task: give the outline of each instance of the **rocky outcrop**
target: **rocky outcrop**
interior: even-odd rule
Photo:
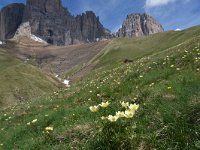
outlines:
[[[19,37],[21,33],[27,32],[22,30],[24,25],[24,22],[28,22],[30,26],[31,32],[34,35],[46,41],[50,44],[59,45],[65,45],[82,43],[89,42],[93,42],[97,40],[111,37],[110,31],[109,33],[107,29],[106,30],[100,22],[98,17],[91,11],[88,11],[82,14],[75,17],[71,15],[69,11],[61,5],[61,0],[27,0],[25,8],[21,9],[22,13],[20,13],[20,18],[15,16],[15,19],[9,17],[5,15],[8,21],[14,22],[18,25],[12,28],[12,34],[9,34],[9,36],[5,36],[5,38],[1,38],[2,40],[12,38],[17,29],[20,23],[22,25],[17,35]],[[3,26],[11,32],[10,26],[12,25],[8,24],[2,23]],[[0,29],[2,32],[2,37],[6,35],[0,27]],[[18,11],[18,9],[12,8],[12,11]],[[28,28],[24,28],[25,30]],[[22,18],[23,15],[23,20]]]
[[[13,37],[17,29],[22,22],[24,11],[24,4],[20,4],[14,3],[2,8],[2,9],[0,13],[0,40],[2,40],[9,39]]]
[[[149,15],[145,13],[143,14],[139,14],[140,13],[136,14],[129,14],[126,19],[123,23],[122,26],[117,33],[116,32],[117,37],[135,37],[146,36],[160,32],[163,32],[164,30],[161,24],[154,19],[154,18]]]

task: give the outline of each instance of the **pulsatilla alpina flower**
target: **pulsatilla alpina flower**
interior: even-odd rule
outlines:
[[[101,120],[103,120],[107,119],[107,118],[103,116],[102,115]]]
[[[98,106],[90,106],[89,108],[91,112],[97,112],[98,110]]]
[[[108,101],[107,102],[103,102],[99,105],[103,108],[104,108],[108,107],[110,103]]]
[[[129,107],[130,110],[134,111],[138,110],[139,106],[140,105],[134,104],[130,104]]]
[[[125,113],[121,111],[117,111],[119,112],[116,112],[116,116],[119,118],[121,118],[125,117]]]
[[[109,115],[108,118],[109,121],[112,122],[116,122],[118,119],[118,117],[116,116]]]
[[[126,102],[126,104],[123,100],[123,102],[120,102],[122,106],[122,107],[127,108],[129,106],[129,102]]]
[[[135,111],[128,109],[130,110],[126,110],[125,113],[125,117],[128,118],[133,118],[134,114],[135,116]]]
[[[48,131],[53,131],[53,127],[46,127],[45,130]]]
[[[31,122],[34,123],[38,122],[37,121],[37,119],[35,119]]]

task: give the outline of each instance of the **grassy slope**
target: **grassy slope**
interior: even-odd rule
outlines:
[[[5,50],[1,48],[0,49],[0,100],[0,107],[15,104],[20,101],[26,101],[32,98],[36,98],[36,97],[44,94],[53,90],[57,89],[56,86],[57,82],[49,77],[43,73],[38,69],[32,66],[18,60],[13,57],[10,53]]]
[[[129,146],[133,149],[169,149],[194,150],[199,148],[200,130],[199,122],[200,104],[199,97],[200,99],[200,37],[187,40],[179,45],[158,53],[155,53],[134,61],[134,63],[124,64],[120,62],[116,63],[112,69],[108,70],[104,68],[98,69],[90,74],[92,75],[67,90],[58,91],[47,97],[34,102],[21,105],[3,110],[0,116],[0,144],[3,144],[2,149],[46,149],[50,150],[69,149],[112,149],[104,139],[95,135],[99,132],[101,124],[98,120],[106,112],[91,113],[87,107],[97,104],[104,100],[109,100],[112,104],[107,111],[107,115],[118,111],[119,102],[122,101],[136,102],[140,104],[140,108],[135,118],[130,120],[131,124],[136,127],[130,134],[132,142]],[[53,126],[54,130],[52,134],[44,134],[44,128],[48,126]],[[29,125],[26,124],[37,118],[37,123]],[[122,149],[128,148],[121,145]]]
[[[102,66],[114,64],[119,61],[123,61],[125,59],[131,59],[131,60],[140,58],[150,54],[164,50],[171,47],[179,44],[194,37],[199,36],[200,28],[199,26],[197,26],[189,29],[177,32],[178,31],[170,31],[153,35],[149,37],[144,37],[133,39],[121,38],[113,40],[104,50],[104,53],[96,60],[100,62],[98,63],[97,68]]]

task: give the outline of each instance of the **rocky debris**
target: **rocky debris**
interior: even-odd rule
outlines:
[[[62,6],[61,0],[27,0],[26,6],[22,10],[22,15],[20,12],[20,18],[16,21],[18,26],[13,27],[12,35],[0,39],[2,40],[12,38],[15,32],[19,35],[23,35],[28,30],[28,26],[25,27],[24,23],[29,22],[30,30],[33,35],[40,38],[50,44],[59,45],[80,44],[78,43],[95,42],[97,38],[99,40],[111,37],[111,33],[106,29],[103,26],[100,22],[98,17],[91,11],[88,11],[80,15],[76,16],[72,16],[68,10]],[[3,22],[2,24],[5,29],[10,29],[10,24],[6,24]],[[5,17],[9,20],[13,22],[13,18],[5,15]],[[10,11],[15,12],[16,11],[14,7]],[[21,24],[20,29],[17,30],[19,24]],[[2,33],[2,37],[6,34]],[[3,30],[0,28],[2,32]]]
[[[138,13],[136,14],[131,14],[127,15],[127,17],[125,21],[123,22],[122,26],[116,34],[117,37],[135,37],[146,36],[157,33],[161,32],[165,31],[164,30],[161,24],[154,19],[154,18],[149,15],[145,13],[143,14]]]
[[[1,9],[0,16],[0,40],[4,41],[5,39],[9,39],[13,37],[17,29],[22,22],[24,11],[25,6],[24,4],[19,4],[15,3],[8,5]]]

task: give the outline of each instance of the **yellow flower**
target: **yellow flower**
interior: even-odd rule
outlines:
[[[53,127],[46,127],[45,130],[48,131],[53,131]]]
[[[90,106],[89,108],[91,112],[97,112],[98,110],[98,106]]]
[[[129,102],[126,102],[126,104],[123,100],[123,102],[120,102],[122,106],[122,107],[127,108],[129,106]]]
[[[103,109],[104,108],[108,107],[110,103],[108,101],[104,103],[103,101],[100,105]]]
[[[172,89],[172,87],[168,87],[167,89]]]
[[[175,66],[173,65],[169,66],[172,68]]]
[[[134,104],[130,104],[129,107],[130,110],[134,111],[138,110],[139,106],[140,105]]]
[[[118,117],[116,116],[109,115],[108,118],[109,121],[112,122],[116,122],[118,119]]]
[[[30,125],[32,123],[28,122],[27,125]]]
[[[38,122],[37,121],[37,119],[35,119],[31,122],[34,123]]]
[[[1,146],[3,146],[2,142],[0,145]]]
[[[135,115],[135,111],[128,109],[130,110],[126,110],[125,113],[125,117],[127,118],[131,118]]]
[[[155,85],[155,83],[151,83],[149,86],[151,87]]]
[[[105,120],[107,118],[103,116],[102,115],[101,120]]]
[[[119,118],[121,118],[125,117],[125,113],[121,111],[117,111],[119,112],[116,112],[116,116]]]

